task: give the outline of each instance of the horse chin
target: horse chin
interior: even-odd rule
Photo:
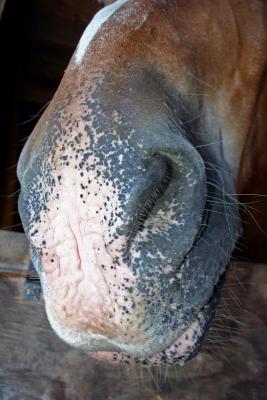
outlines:
[[[129,365],[140,365],[144,367],[156,367],[177,365],[182,366],[196,356],[201,349],[201,347],[212,321],[215,316],[217,307],[221,297],[224,278],[224,274],[216,285],[212,295],[208,303],[204,306],[201,309],[191,324],[164,350],[147,357],[139,357],[122,352],[93,352],[89,353],[91,358],[101,362],[107,362],[116,365],[124,364]]]

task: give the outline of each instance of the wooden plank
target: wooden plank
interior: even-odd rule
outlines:
[[[266,313],[267,297],[267,265],[237,264],[229,271],[226,282],[224,299],[221,309],[221,315],[214,324],[203,350],[198,357],[183,368],[170,368],[165,375],[165,370],[159,372],[155,370],[141,373],[139,369],[129,371],[94,362],[84,352],[71,348],[58,339],[50,328],[46,318],[43,303],[28,303],[22,299],[24,279],[0,279],[0,400],[37,400],[41,399],[54,400],[101,400],[105,399],[124,400],[243,400],[262,400],[267,398],[267,317]]]
[[[13,274],[20,274],[24,276],[29,267],[30,262],[29,247],[29,243],[27,238],[25,234],[10,231],[0,230],[0,274],[4,274],[8,273]]]

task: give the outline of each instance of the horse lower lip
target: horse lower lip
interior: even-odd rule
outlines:
[[[159,366],[177,364],[183,365],[185,361],[189,360],[191,358],[198,352],[203,339],[202,339],[205,333],[205,328],[204,315],[201,311],[194,322],[180,335],[163,351],[146,358],[134,357],[126,353],[115,353],[97,352],[92,354],[92,357],[100,361],[108,361],[117,363],[136,364],[146,366]],[[194,334],[198,329],[198,335]]]
[[[214,291],[210,299],[207,304],[202,307],[198,314],[196,318],[191,324],[183,333],[183,334],[178,337],[163,353],[170,352],[170,349],[179,343],[180,340],[188,334],[188,332],[196,322],[199,319],[203,319],[203,325],[201,330],[201,334],[198,339],[193,345],[194,347],[192,352],[186,356],[179,357],[175,360],[171,359],[165,363],[168,365],[174,363],[183,365],[184,362],[189,360],[195,356],[199,351],[203,341],[206,333],[215,315],[217,306],[221,296],[224,277],[224,274],[219,280],[214,289]],[[157,363],[154,365],[163,365]]]
[[[192,358],[199,352],[202,343],[205,337],[205,334],[214,317],[217,305],[221,296],[224,274],[219,280],[210,299],[207,304],[202,307],[194,321],[190,324],[186,330],[181,334],[163,351],[155,354],[150,357],[144,358],[134,357],[125,353],[118,353],[96,352],[91,354],[92,357],[100,361],[107,361],[115,363],[136,364],[147,366],[159,366],[177,364],[183,366],[185,362],[190,360]],[[192,337],[191,349],[187,342],[188,350],[186,353],[186,338],[198,323],[201,328],[198,336]],[[186,354],[182,354],[183,349]],[[179,354],[180,350],[181,354]]]

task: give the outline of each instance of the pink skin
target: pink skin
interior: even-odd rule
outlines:
[[[150,365],[161,365],[162,349],[167,348],[164,353],[167,360],[173,358],[174,354],[182,360],[196,344],[202,334],[203,318],[201,312],[196,320],[178,337],[172,336],[167,344],[153,342],[153,330],[144,331],[145,312],[144,306],[135,286],[135,280],[130,267],[123,262],[119,251],[125,244],[124,236],[120,236],[109,245],[107,236],[109,229],[103,217],[99,211],[108,195],[112,198],[112,202],[109,206],[111,210],[116,206],[120,209],[120,203],[114,192],[110,193],[108,187],[100,191],[97,183],[93,181],[90,190],[91,195],[81,198],[78,189],[79,185],[83,180],[77,171],[70,166],[64,169],[60,168],[58,172],[61,176],[60,184],[56,184],[55,188],[58,198],[51,198],[47,205],[49,212],[43,211],[40,222],[31,228],[39,231],[33,238],[33,243],[38,252],[44,240],[46,244],[41,256],[43,271],[41,278],[48,317],[53,328],[62,339],[74,346],[81,347],[90,352],[95,358],[113,361],[114,357],[114,351],[117,352],[117,360],[129,359],[128,354],[136,355],[135,362],[148,360]],[[123,316],[122,309],[126,304],[131,310],[131,316]],[[122,222],[118,217],[115,225],[111,229],[115,232]],[[132,293],[125,292],[126,286],[134,288]],[[154,354],[146,359],[142,358],[143,354]],[[94,348],[104,350],[94,353]],[[117,269],[115,260],[119,260],[119,266]],[[97,190],[100,196],[93,196]],[[133,251],[132,257],[139,257]]]
[[[173,364],[174,357],[179,359],[179,364],[183,367],[184,362],[187,358],[189,353],[194,349],[198,341],[201,337],[203,333],[203,326],[205,323],[204,316],[200,312],[197,318],[173,343],[162,352],[157,353],[152,356],[145,358],[140,358],[142,357],[135,358],[123,353],[99,352],[91,353],[91,357],[97,360],[101,361],[105,361],[116,364],[121,363],[134,364],[139,363],[144,364],[144,360],[150,366],[156,366],[169,365]],[[162,356],[164,356],[164,361],[162,360]]]
[[[112,200],[108,205],[110,214],[115,205],[120,210],[120,204],[113,187],[109,189],[105,184],[103,190],[93,179],[90,188],[90,194],[81,198],[79,190],[80,184],[86,185],[88,177],[83,179],[78,172],[70,164],[69,168],[58,167],[57,174],[61,175],[60,184],[56,183],[55,190],[56,196],[51,198],[47,205],[49,212],[42,211],[40,223],[32,224],[31,231],[38,230],[37,234],[32,237],[32,242],[41,259],[43,270],[41,277],[47,313],[51,324],[58,335],[72,345],[82,346],[88,350],[93,350],[95,346],[90,339],[100,338],[105,349],[117,349],[123,346],[126,351],[133,351],[142,347],[151,334],[140,331],[138,327],[145,319],[144,308],[140,297],[135,289],[135,279],[130,268],[122,259],[120,251],[125,245],[125,238],[121,235],[109,245],[109,234],[114,235],[116,228],[120,227],[121,221],[119,217],[111,228],[103,217],[106,211],[100,211],[108,195]],[[122,314],[123,307],[133,308],[132,304],[136,305],[130,321],[128,316]],[[132,293],[126,292],[127,287],[134,288]],[[147,343],[147,352],[152,344]],[[138,256],[133,250],[132,257]],[[44,242],[46,248],[41,250]],[[95,192],[99,193],[96,199]],[[34,209],[32,215],[34,219]]]

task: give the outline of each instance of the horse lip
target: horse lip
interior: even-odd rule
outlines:
[[[210,298],[206,304],[199,309],[198,316],[201,315],[205,318],[205,322],[202,328],[202,334],[198,341],[195,343],[195,347],[193,351],[188,356],[184,357],[182,356],[179,364],[183,367],[184,362],[188,361],[195,357],[200,350],[202,344],[205,339],[206,334],[215,316],[217,307],[219,302],[222,295],[223,284],[225,275],[224,273],[219,279],[217,283],[214,288],[213,292]],[[197,319],[196,317],[187,327],[183,332],[183,333],[178,336],[173,343],[175,343],[183,334]]]
[[[164,350],[148,357],[144,358],[134,357],[127,353],[95,352],[91,353],[91,357],[99,361],[110,361],[116,364],[120,362],[127,364],[138,364],[144,367],[159,366],[165,365],[166,366],[176,364],[183,366],[185,362],[191,360],[200,350],[208,329],[211,324],[216,312],[216,307],[221,297],[224,278],[224,273],[219,279],[209,300],[205,305],[201,307],[196,317],[178,337]],[[200,317],[205,320],[201,328],[201,335],[193,345],[193,350],[188,354],[182,355],[166,361],[167,356],[166,352],[181,338]],[[162,355],[166,362],[165,363],[160,360]]]

